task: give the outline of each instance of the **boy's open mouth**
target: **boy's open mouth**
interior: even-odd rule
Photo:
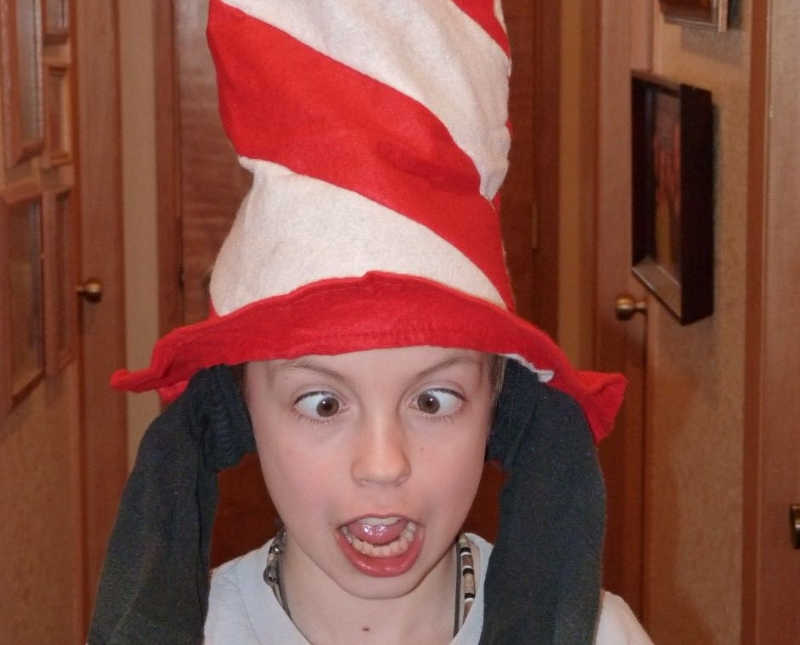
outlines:
[[[417,526],[413,521],[398,517],[384,518],[371,518],[367,517],[341,527],[341,532],[352,546],[360,553],[374,557],[385,557],[399,555],[406,552],[413,541]]]
[[[396,516],[390,517],[363,517],[341,526],[338,531],[340,546],[350,561],[362,572],[376,576],[390,576],[402,574],[412,566],[418,556],[421,546],[421,530],[415,522],[407,518]]]

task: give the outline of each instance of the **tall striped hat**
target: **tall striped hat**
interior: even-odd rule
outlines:
[[[211,0],[207,35],[216,65],[222,121],[243,165],[253,173],[253,182],[216,260],[210,283],[212,312],[208,320],[175,330],[157,342],[150,367],[137,372],[117,371],[111,383],[126,390],[179,390],[196,371],[212,365],[380,348],[422,345],[467,348],[514,357],[537,373],[540,379],[573,396],[582,406],[598,440],[610,430],[625,387],[620,376],[575,371],[548,336],[515,314],[501,237],[497,195],[507,170],[510,139],[508,116],[509,44],[498,0]]]

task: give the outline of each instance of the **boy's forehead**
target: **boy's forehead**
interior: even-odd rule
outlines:
[[[487,365],[492,355],[465,348],[449,348],[430,346],[412,346],[396,348],[374,349],[330,355],[306,355],[290,359],[277,359],[264,362],[269,371],[276,372],[306,370],[337,373],[354,369],[380,367],[384,369],[388,368],[423,374],[427,372],[442,370],[455,365],[473,365],[480,367]]]

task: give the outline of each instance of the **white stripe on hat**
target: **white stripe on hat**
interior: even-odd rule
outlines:
[[[497,19],[507,32],[507,29],[504,17],[502,6],[502,0],[494,0],[494,12]]]
[[[242,164],[254,173],[253,186],[243,202],[215,263],[210,286],[211,299],[216,313],[223,315],[261,299],[284,294],[309,283],[330,278],[359,277],[370,271],[382,271],[428,278],[506,308],[498,291],[468,257],[428,228],[356,193],[310,177],[297,174],[285,167],[271,162],[241,158]]]
[[[481,177],[481,194],[491,200],[500,187],[507,171],[510,136],[507,126],[508,86],[496,79],[509,76],[510,62],[505,53],[486,31],[449,0],[223,0],[228,4],[289,34],[306,45],[403,93],[427,107],[447,128],[454,140],[472,159]],[[502,25],[502,11],[495,0],[495,11]]]

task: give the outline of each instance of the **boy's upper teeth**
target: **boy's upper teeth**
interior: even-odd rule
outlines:
[[[400,518],[395,516],[395,517],[382,518],[372,517],[365,517],[358,521],[364,524],[371,526],[381,525],[388,526],[394,524],[400,520]]]

